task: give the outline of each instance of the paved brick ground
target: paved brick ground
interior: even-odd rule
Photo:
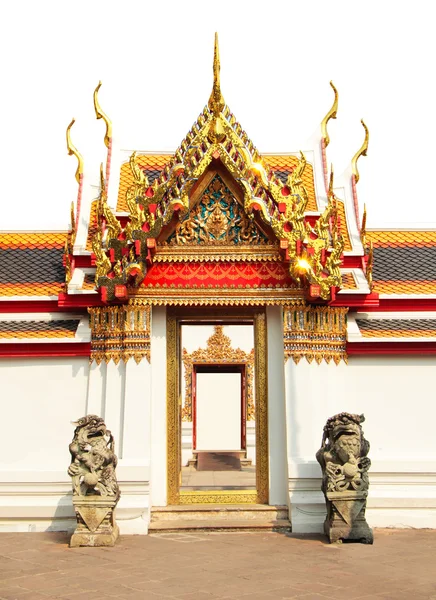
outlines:
[[[131,600],[142,599],[214,600],[220,598],[252,600],[302,598],[306,600],[375,599],[411,600],[436,599],[436,531],[422,530],[376,530],[374,547],[357,544],[328,545],[322,536],[289,536],[273,533],[254,533],[166,534],[159,537],[143,536],[123,536],[115,548],[88,548],[68,549],[68,535],[58,533],[0,534],[0,599],[23,600],[118,598]]]

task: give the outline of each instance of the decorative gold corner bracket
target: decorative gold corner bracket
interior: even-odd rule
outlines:
[[[310,363],[314,360],[319,364],[324,360],[328,363],[332,360],[337,364],[343,359],[347,363],[346,340],[347,327],[346,320],[347,308],[325,307],[308,307],[286,307],[284,311],[284,345],[285,361],[291,356],[296,364],[304,357]]]

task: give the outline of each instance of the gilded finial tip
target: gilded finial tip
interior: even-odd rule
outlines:
[[[209,99],[208,105],[210,109],[213,113],[216,118],[223,109],[225,104],[221,91],[220,84],[220,61],[219,52],[218,33],[215,32],[214,50],[213,69],[213,87],[211,95]]]
[[[332,106],[328,112],[325,116],[321,123],[322,136],[324,141],[325,147],[329,146],[330,141],[330,137],[329,137],[327,129],[327,125],[330,119],[336,119],[337,115],[338,103],[338,92],[335,86],[331,80],[330,85],[334,92],[334,100]]]

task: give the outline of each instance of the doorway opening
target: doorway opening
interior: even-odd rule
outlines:
[[[168,416],[168,504],[245,503],[265,504],[268,500],[267,376],[266,369],[266,326],[264,311],[246,310],[243,314],[226,310],[226,316],[219,319],[219,312],[196,311],[195,318],[180,309],[170,309],[167,316]]]

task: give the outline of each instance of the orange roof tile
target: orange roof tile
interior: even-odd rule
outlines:
[[[358,289],[353,273],[342,273],[342,289]]]
[[[84,280],[81,289],[86,290],[95,290],[95,275],[91,274],[85,274]]]
[[[67,236],[67,232],[42,232],[36,233],[28,232],[10,233],[6,232],[4,233],[0,233],[0,249],[12,249],[55,248],[59,249],[64,247]]]
[[[392,294],[415,295],[419,295],[436,294],[436,281],[404,280],[405,281],[379,280],[374,280],[374,292],[381,294]]]
[[[78,326],[80,322],[79,318],[69,320],[39,321],[0,321],[0,339],[7,339],[58,338],[74,338]]]
[[[10,297],[15,296],[57,296],[61,289],[61,284],[58,282],[49,282],[45,283],[0,283],[0,296],[6,296]]]
[[[373,243],[374,247],[431,247],[436,246],[436,231],[406,231],[390,230],[388,231],[367,231],[367,241]]]
[[[348,225],[346,217],[344,202],[338,200],[337,205],[338,215],[340,219],[340,228],[344,241],[344,251],[351,251],[352,247],[350,237],[348,230]]]

